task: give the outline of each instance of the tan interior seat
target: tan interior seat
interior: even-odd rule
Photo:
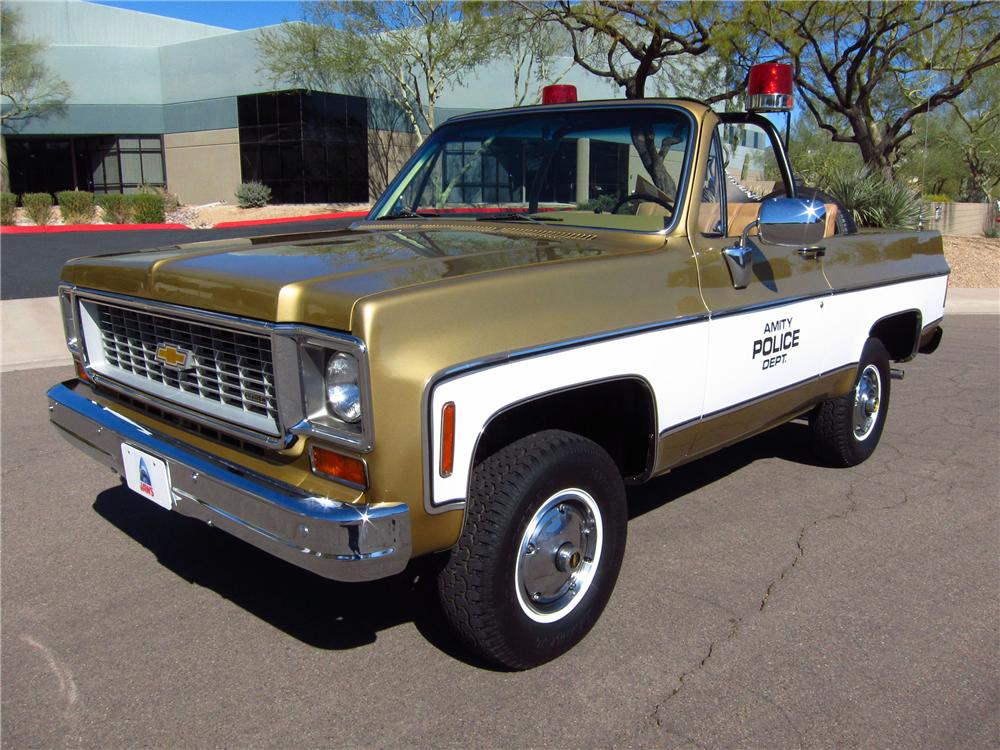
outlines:
[[[638,203],[636,211],[636,216],[670,216],[671,212],[666,207],[651,201],[644,201]]]

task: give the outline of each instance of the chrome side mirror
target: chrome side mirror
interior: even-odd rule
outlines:
[[[769,198],[762,202],[758,217],[759,226],[758,231],[761,241],[770,244],[795,247],[801,250],[810,249],[824,237],[826,221],[826,209],[824,204],[810,199],[784,198]]]

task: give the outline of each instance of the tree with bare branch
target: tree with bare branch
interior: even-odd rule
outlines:
[[[322,90],[336,90],[364,78],[366,87],[402,111],[418,145],[435,125],[435,108],[445,86],[460,83],[465,75],[489,58],[494,41],[488,33],[481,7],[453,0],[379,0],[371,3],[352,0],[325,0],[303,3],[304,23],[291,23],[259,31],[257,41],[266,71],[275,83]]]
[[[70,92],[66,82],[50,70],[41,58],[47,46],[42,42],[26,38],[23,34],[21,14],[15,9],[5,5],[0,8],[0,126],[4,132],[15,130],[19,124],[33,118],[44,118],[64,111]],[[8,190],[9,178],[6,157],[5,135],[0,134],[0,184],[4,190]]]
[[[867,166],[891,176],[901,153],[901,145],[914,134],[914,120],[961,96],[981,72],[1000,64],[1000,4],[989,0],[944,1],[910,0],[887,2],[859,0],[832,3],[816,1],[792,3],[747,3],[742,10],[741,25],[758,30],[766,42],[760,52],[761,59],[785,58],[792,62],[799,97],[819,127],[828,133],[835,142],[856,143]]]
[[[648,96],[651,83],[655,85],[657,75],[662,72],[670,75],[673,89],[714,102],[730,99],[742,89],[744,82],[742,74],[735,80],[731,72],[741,70],[740,61],[734,58],[745,49],[737,34],[716,34],[715,28],[723,28],[736,11],[731,3],[699,3],[692,0],[667,2],[637,2],[632,0],[559,0],[541,5],[525,2],[521,5],[537,16],[559,25],[567,31],[575,63],[592,74],[606,79],[623,90],[627,98],[636,99]],[[719,66],[720,52],[728,56],[723,67]],[[661,93],[664,87],[660,83],[655,93]]]

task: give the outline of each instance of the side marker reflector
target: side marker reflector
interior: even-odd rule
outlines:
[[[442,408],[441,428],[442,432],[441,444],[440,475],[448,478],[453,473],[454,465],[455,437],[455,402],[447,402]]]

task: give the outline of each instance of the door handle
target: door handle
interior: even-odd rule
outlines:
[[[821,246],[814,246],[810,247],[804,247],[797,250],[798,254],[805,259],[817,259],[825,256],[826,252],[825,247]]]

